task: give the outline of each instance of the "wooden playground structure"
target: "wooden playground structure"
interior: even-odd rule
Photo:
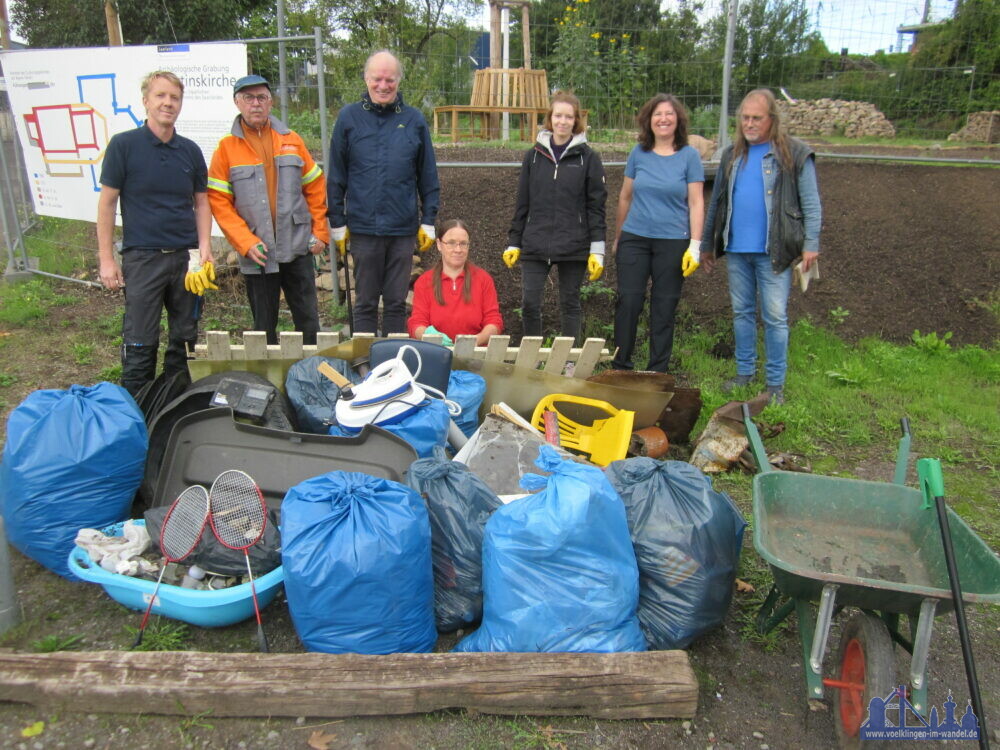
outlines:
[[[433,133],[438,136],[442,131],[442,120],[450,131],[452,143],[458,142],[462,135],[472,138],[494,139],[500,136],[500,117],[505,114],[516,118],[520,141],[535,140],[542,121],[548,110],[550,94],[546,70],[531,68],[530,24],[530,0],[490,0],[490,67],[475,71],[470,104],[451,104],[433,108]],[[501,12],[503,8],[521,10],[524,68],[504,68],[501,50]],[[586,127],[586,111],[581,113]]]

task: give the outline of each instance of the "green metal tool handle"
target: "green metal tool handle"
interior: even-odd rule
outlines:
[[[917,461],[917,470],[919,485],[924,499],[921,509],[928,510],[934,508],[934,499],[938,497],[944,497],[944,484],[940,461],[932,458],[924,458]]]
[[[766,452],[756,426],[752,420],[748,404],[744,402],[742,406],[743,419],[746,433],[749,441],[751,452],[754,458],[760,474],[774,470],[768,461]]]

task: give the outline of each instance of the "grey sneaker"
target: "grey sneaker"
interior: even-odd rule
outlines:
[[[783,390],[783,386],[767,386],[767,392],[769,396],[769,405],[783,405],[785,401]]]
[[[736,376],[724,382],[721,387],[722,392],[727,394],[731,392],[736,388],[750,384],[752,382],[754,375],[749,375],[737,374]]]

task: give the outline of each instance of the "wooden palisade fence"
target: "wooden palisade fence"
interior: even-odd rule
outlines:
[[[542,368],[546,373],[558,375],[563,373],[568,363],[573,363],[573,377],[585,378],[592,374],[597,364],[610,356],[603,339],[587,338],[582,347],[574,347],[572,337],[556,337],[548,348],[543,345],[543,337],[524,336],[518,346],[511,346],[510,335],[493,335],[486,346],[476,346],[475,336],[457,336],[454,345],[454,354],[456,358],[483,359],[493,362],[504,362],[533,369],[542,363]],[[303,345],[302,333],[285,331],[279,333],[279,345],[267,345],[264,332],[248,331],[243,333],[243,344],[234,343],[227,331],[207,331],[206,342],[195,347],[195,358],[215,361],[280,359],[295,360],[318,354],[343,342],[340,332],[319,332],[316,345]],[[435,343],[441,343],[440,335],[424,335],[423,340]],[[373,334],[355,334],[354,339],[374,339]],[[406,334],[390,334],[389,338],[407,338]]]

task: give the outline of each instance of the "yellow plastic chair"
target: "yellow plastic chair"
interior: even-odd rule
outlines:
[[[633,427],[634,411],[619,409],[604,401],[565,394],[550,394],[539,401],[532,415],[531,424],[544,434],[544,412],[548,410],[556,412],[561,446],[589,455],[591,462],[603,467],[614,461],[625,458]],[[596,419],[588,426],[572,420],[555,407],[558,403],[572,404],[597,410],[610,416],[602,419]]]

